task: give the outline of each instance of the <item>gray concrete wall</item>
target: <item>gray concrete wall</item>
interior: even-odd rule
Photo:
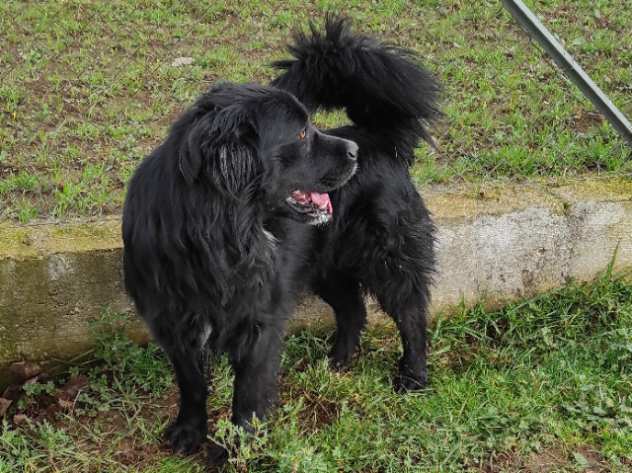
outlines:
[[[439,226],[438,245],[439,270],[433,294],[433,312],[447,310],[462,302],[471,304],[481,300],[493,304],[530,295],[562,285],[570,279],[589,280],[606,268],[617,247],[616,269],[632,267],[632,182],[623,180],[592,180],[566,184],[532,183],[522,185],[492,184],[456,188],[436,187],[424,190],[423,194]],[[69,357],[88,349],[93,342],[89,323],[98,317],[105,306],[120,312],[132,311],[122,288],[120,225],[118,217],[100,220],[26,225],[0,224],[0,383],[8,378],[8,365],[17,360],[46,360]],[[296,314],[297,323],[305,323],[330,310],[315,298],[306,298]],[[141,339],[145,336],[141,325],[133,322],[129,327],[131,335]]]

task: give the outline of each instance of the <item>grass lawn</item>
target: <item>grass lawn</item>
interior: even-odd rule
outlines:
[[[328,0],[302,1],[173,1],[5,0],[0,9],[0,218],[27,221],[34,219],[119,212],[127,180],[137,164],[164,136],[169,123],[194,97],[216,80],[267,81],[273,74],[266,64],[285,55],[283,48],[291,28],[330,10],[342,11],[354,18],[359,29],[418,50],[445,85],[445,119],[435,131],[440,150],[431,155],[426,147],[420,149],[413,175],[421,183],[494,178],[519,178],[542,175],[567,176],[588,172],[628,174],[632,169],[629,152],[614,132],[569,83],[563,79],[496,1],[389,0],[381,2]],[[570,51],[622,109],[632,115],[632,11],[626,0],[527,1],[565,41]],[[320,125],[330,125],[345,119],[336,114],[317,118]],[[191,65],[173,65],[178,57],[194,58]]]
[[[400,350],[397,335],[391,325],[373,325],[363,339],[360,355],[350,371],[339,373],[329,370],[326,360],[328,329],[310,329],[289,337],[283,361],[281,406],[268,422],[259,426],[259,435],[244,442],[224,472],[367,472],[464,471],[480,472],[521,471],[632,471],[632,283],[606,276],[591,285],[575,285],[494,311],[478,307],[436,319],[431,329],[430,386],[421,394],[395,395],[389,381]],[[111,329],[90,359],[71,368],[67,375],[24,385],[21,398],[12,405],[0,431],[0,473],[31,472],[204,472],[201,456],[191,458],[173,457],[160,445],[160,433],[176,410],[177,396],[168,364],[156,346],[138,347]],[[229,424],[232,375],[223,359],[214,373],[214,392],[208,401],[214,439],[231,446],[239,435]],[[113,319],[110,314],[96,329],[105,334]]]

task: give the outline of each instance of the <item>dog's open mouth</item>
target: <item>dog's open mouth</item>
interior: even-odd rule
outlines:
[[[328,193],[309,192],[298,190],[294,190],[286,200],[289,206],[295,211],[307,217],[311,218],[310,224],[320,224],[327,223],[331,218],[333,214],[333,207]]]

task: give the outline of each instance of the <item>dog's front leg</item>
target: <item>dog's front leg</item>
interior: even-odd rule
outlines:
[[[277,400],[277,375],[279,370],[282,341],[283,336],[282,327],[271,325],[264,326],[257,326],[257,334],[246,353],[234,358],[232,362],[235,375],[233,401],[233,413],[232,422],[248,430],[252,430],[251,423],[253,416],[262,420]]]
[[[189,454],[195,452],[206,441],[207,431],[207,418],[206,403],[208,391],[206,373],[206,350],[200,346],[187,346],[183,347],[162,343],[174,367],[180,393],[180,406],[177,418],[166,430],[165,435],[174,452]]]
[[[253,431],[252,424],[253,417],[263,419],[276,402],[278,394],[277,375],[279,370],[283,331],[281,326],[259,326],[254,340],[248,347],[245,353],[231,353],[230,357],[235,375],[233,398],[233,409],[232,422],[249,432]],[[215,444],[208,448],[208,465],[216,466],[224,464],[228,458],[228,453],[222,446]]]

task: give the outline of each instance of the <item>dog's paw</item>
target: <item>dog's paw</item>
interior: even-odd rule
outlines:
[[[329,353],[328,358],[330,367],[337,371],[343,371],[349,368],[352,362],[354,353],[354,349],[350,349],[346,346],[342,346],[334,345],[334,346]]]
[[[338,371],[344,371],[350,367],[351,363],[351,356],[338,356],[334,354],[330,354],[328,358],[329,360],[329,365],[333,370]]]
[[[176,421],[167,428],[165,432],[165,438],[174,453],[178,453],[187,455],[197,452],[206,438],[206,426],[198,423],[184,422],[180,422]]]
[[[228,461],[229,455],[228,451],[222,446],[215,443],[213,443],[207,447],[207,465],[211,467],[216,467],[224,465]]]
[[[415,376],[408,373],[404,373],[400,372],[395,377],[393,381],[393,385],[396,392],[401,393],[420,391],[426,387],[427,383],[427,376],[425,372],[420,376]]]

